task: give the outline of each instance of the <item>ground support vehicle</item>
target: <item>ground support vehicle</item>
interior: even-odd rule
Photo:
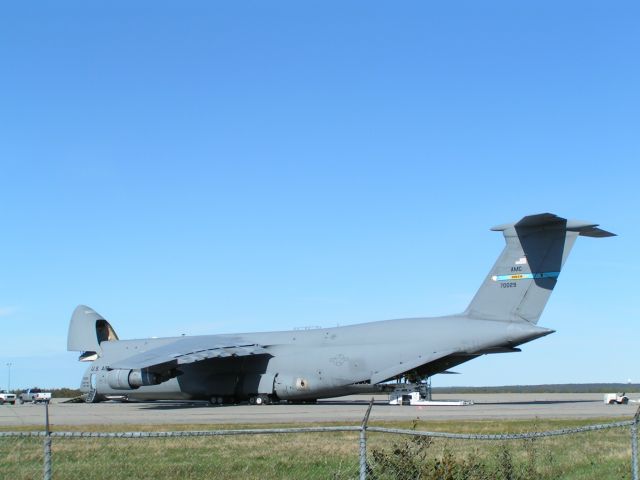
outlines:
[[[9,403],[13,405],[15,405],[16,401],[16,395],[12,393],[9,393],[4,390],[0,390],[0,405],[2,405],[5,403]]]
[[[51,399],[51,392],[44,392],[38,388],[33,388],[25,391],[20,394],[17,399],[18,403],[21,404],[28,402],[33,403],[48,403]]]
[[[607,404],[629,404],[629,399],[624,392],[622,393],[609,393],[604,395],[604,403]]]

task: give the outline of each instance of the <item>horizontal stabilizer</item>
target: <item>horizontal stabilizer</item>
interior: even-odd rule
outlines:
[[[526,216],[516,223],[509,223],[496,226],[491,228],[492,231],[505,231],[512,227],[521,229],[526,228],[558,227],[571,231],[578,232],[580,236],[599,237],[597,238],[616,236],[616,234],[597,228],[600,224],[577,220],[569,220],[550,213],[539,214]]]
[[[604,238],[609,237],[616,236],[616,234],[606,231],[595,226],[591,226],[578,230],[580,236],[592,237],[597,238]],[[572,230],[569,227],[568,230]]]

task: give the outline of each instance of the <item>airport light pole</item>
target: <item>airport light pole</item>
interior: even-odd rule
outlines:
[[[10,388],[11,374],[11,369],[12,363],[9,362],[5,364],[8,368],[8,386],[7,390],[8,394],[11,390]]]

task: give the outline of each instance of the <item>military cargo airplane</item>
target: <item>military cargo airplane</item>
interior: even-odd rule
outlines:
[[[388,320],[330,328],[304,330],[120,340],[109,322],[91,308],[81,305],[76,308],[71,319],[68,334],[68,350],[81,352],[79,361],[92,362],[82,378],[81,390],[87,393],[87,402],[97,402],[109,396],[126,396],[133,399],[163,399],[206,400],[218,404],[248,401],[254,405],[284,400],[300,402],[378,390],[384,382],[410,375],[428,377],[485,354],[519,352],[518,346],[554,332],[537,324],[570,250],[578,236],[607,237],[615,235],[600,229],[597,224],[565,219],[549,213],[525,216],[520,221],[491,228],[504,234],[506,246],[465,311],[451,316]]]

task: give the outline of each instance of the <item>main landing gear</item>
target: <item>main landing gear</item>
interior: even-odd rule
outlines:
[[[210,404],[215,406],[226,405],[230,405],[237,404],[238,400],[234,397],[222,396],[213,396],[208,399]],[[249,404],[254,405],[265,405],[274,403],[274,399],[270,395],[266,394],[261,394],[257,395],[249,396]]]
[[[249,399],[249,403],[252,405],[262,405],[271,404],[272,400],[270,396],[262,394],[262,395],[251,396]]]

